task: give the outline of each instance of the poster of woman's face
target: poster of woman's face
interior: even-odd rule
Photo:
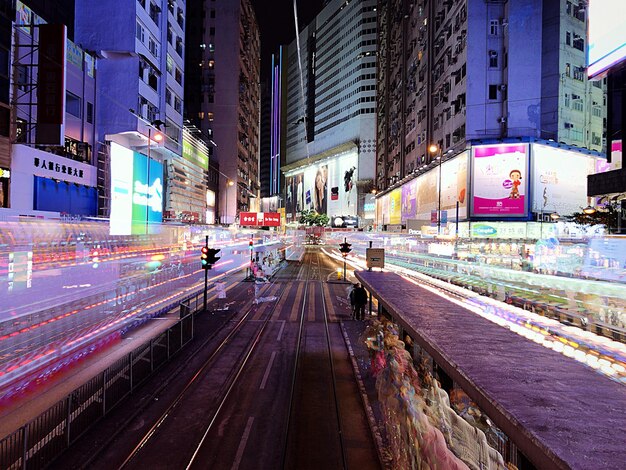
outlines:
[[[327,189],[328,169],[328,165],[323,165],[318,168],[315,176],[314,187],[314,210],[320,214],[327,214]]]

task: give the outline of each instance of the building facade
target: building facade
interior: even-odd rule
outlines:
[[[159,169],[173,161],[182,163],[183,127],[183,105],[185,29],[185,1],[141,0],[105,1],[85,0],[76,3],[75,41],[98,54],[98,100],[98,131],[104,146],[99,153],[99,214],[108,217],[111,211],[111,150],[107,142],[115,142],[122,147],[147,156],[149,168],[153,160]],[[162,210],[173,211],[189,210],[188,203],[166,198],[162,203]],[[157,183],[162,185],[167,173],[159,175]],[[162,199],[163,191],[162,186],[154,190]],[[155,221],[160,217],[156,216],[150,219]]]
[[[217,210],[219,223],[229,224],[236,222],[240,211],[258,211],[260,124],[260,35],[254,10],[249,0],[234,1],[226,0],[207,0],[192,4],[188,20],[191,24],[189,37],[190,53],[188,57],[186,118],[199,129],[210,144],[211,157],[217,161],[221,178],[219,185]]]
[[[13,25],[12,78],[11,88],[14,122],[14,141],[11,147],[10,190],[10,207],[18,212],[41,211],[53,212],[75,216],[95,216],[97,212],[97,183],[94,150],[97,139],[96,118],[96,58],[76,45],[68,36],[68,28],[57,15],[53,24],[23,2],[17,1]]]
[[[12,26],[15,16],[14,2],[10,1],[0,2],[0,208],[8,208],[10,203],[9,197],[10,191],[10,174],[11,160],[10,156],[11,136],[11,122],[10,89]]]
[[[545,2],[541,0],[496,2],[479,0],[453,1],[424,1],[391,0],[378,2],[379,40],[377,107],[376,187],[381,195],[424,173],[441,171],[440,164],[472,149],[473,145],[529,139],[553,141],[574,153],[578,147],[600,153],[606,145],[603,139],[605,123],[604,86],[588,82],[583,72],[586,20],[583,7],[572,1]],[[433,191],[441,193],[441,180],[435,177]]]
[[[301,31],[297,41],[292,41],[287,50],[286,165],[282,168],[285,175],[285,206],[287,222],[296,222],[302,210],[314,210],[328,215],[332,221],[359,216],[362,225],[373,221],[373,213],[365,210],[371,206],[369,193],[373,185],[375,148],[376,35],[376,2],[372,0],[354,0],[349,2],[334,0],[328,2],[310,25]]]

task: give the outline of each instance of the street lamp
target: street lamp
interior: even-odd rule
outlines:
[[[592,215],[596,213],[596,209],[593,207],[589,205],[587,207],[583,208],[582,209],[583,213],[587,215]]]
[[[439,160],[438,165],[439,169],[438,180],[438,198],[437,221],[437,234],[439,235],[441,231],[441,182],[442,178],[441,173],[441,165],[442,161],[441,148],[436,144],[431,144],[429,147],[429,151],[433,156],[437,153],[437,159]]]
[[[560,215],[556,212],[552,213],[550,215],[551,220],[556,222],[559,218],[560,220]]]

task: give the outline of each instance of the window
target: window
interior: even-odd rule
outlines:
[[[174,35],[172,29],[170,25],[168,25],[167,34],[167,42],[173,45],[173,39]]]
[[[585,47],[585,42],[584,38],[574,33],[574,37],[572,43],[572,47],[578,50],[583,51],[584,51]]]
[[[207,118],[209,122],[212,122],[214,119],[214,113],[210,112],[207,113]]]
[[[148,79],[148,85],[156,91],[157,89],[158,91],[158,78],[156,74],[152,70],[149,74]]]
[[[567,77],[571,77],[571,65],[570,63],[566,63],[565,68],[565,76]]]
[[[158,6],[151,2],[150,1],[149,17],[158,25],[159,23],[159,14],[161,10]]]
[[[86,118],[87,123],[92,124],[93,124],[93,104],[87,101]]]
[[[171,74],[173,73],[173,61],[172,57],[168,54],[167,53],[166,66],[166,71]]]
[[[210,12],[210,18],[214,18],[213,19],[216,17],[216,13],[215,9],[211,9]]]
[[[493,68],[497,68],[498,66],[498,52],[494,50],[490,50],[489,53],[489,67]]]
[[[182,73],[180,69],[176,68],[175,71],[175,79],[177,83],[182,84]]]
[[[74,94],[66,90],[66,112],[78,118],[82,117],[81,116],[81,98]]]
[[[146,1],[144,0],[138,0],[138,2],[145,10],[146,6]]]
[[[564,106],[566,107],[570,107],[570,95],[567,93],[565,93],[564,98]]]
[[[216,35],[215,34],[215,27],[210,27],[209,30],[209,34],[212,36]]]
[[[574,71],[573,76],[574,79],[580,81],[584,81],[585,77],[585,68],[583,67],[574,67]]]
[[[139,41],[143,43],[145,40],[145,34],[143,26],[138,22],[137,21],[136,28],[136,37]]]
[[[182,102],[180,98],[176,96],[174,98],[174,108],[178,113],[182,113]]]
[[[495,36],[499,35],[499,20],[497,19],[492,19],[491,21],[490,19],[489,30],[489,34],[491,35],[495,35]]]
[[[571,32],[567,31],[566,34],[566,41],[565,39],[566,44],[571,46]]]
[[[16,75],[16,84],[18,88],[23,91],[27,91],[30,82],[29,77],[29,68],[24,65],[15,65]]]
[[[172,104],[172,93],[170,89],[168,88],[166,88],[165,99],[166,103],[170,105]]]
[[[149,39],[149,45],[148,47],[151,53],[157,58],[158,58],[158,45],[155,40],[151,37]]]
[[[569,16],[570,15],[572,14],[573,6],[572,2],[568,1],[566,3],[566,12]]]
[[[602,117],[602,109],[600,106],[594,105],[592,109],[592,113],[594,117]]]
[[[497,100],[498,98],[497,93],[498,89],[498,85],[489,85],[489,99],[492,100]]]
[[[178,55],[182,58],[183,57],[183,53],[182,38],[180,37],[179,36],[176,40],[176,51]]]

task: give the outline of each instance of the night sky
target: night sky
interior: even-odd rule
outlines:
[[[270,72],[271,62],[271,54],[276,51],[279,45],[287,45],[295,39],[295,31],[293,11],[293,0],[251,0],[256,12],[261,34],[262,56],[262,65],[261,78],[265,78]],[[316,15],[322,8],[322,0],[298,0],[297,4],[300,29],[309,24]]]

